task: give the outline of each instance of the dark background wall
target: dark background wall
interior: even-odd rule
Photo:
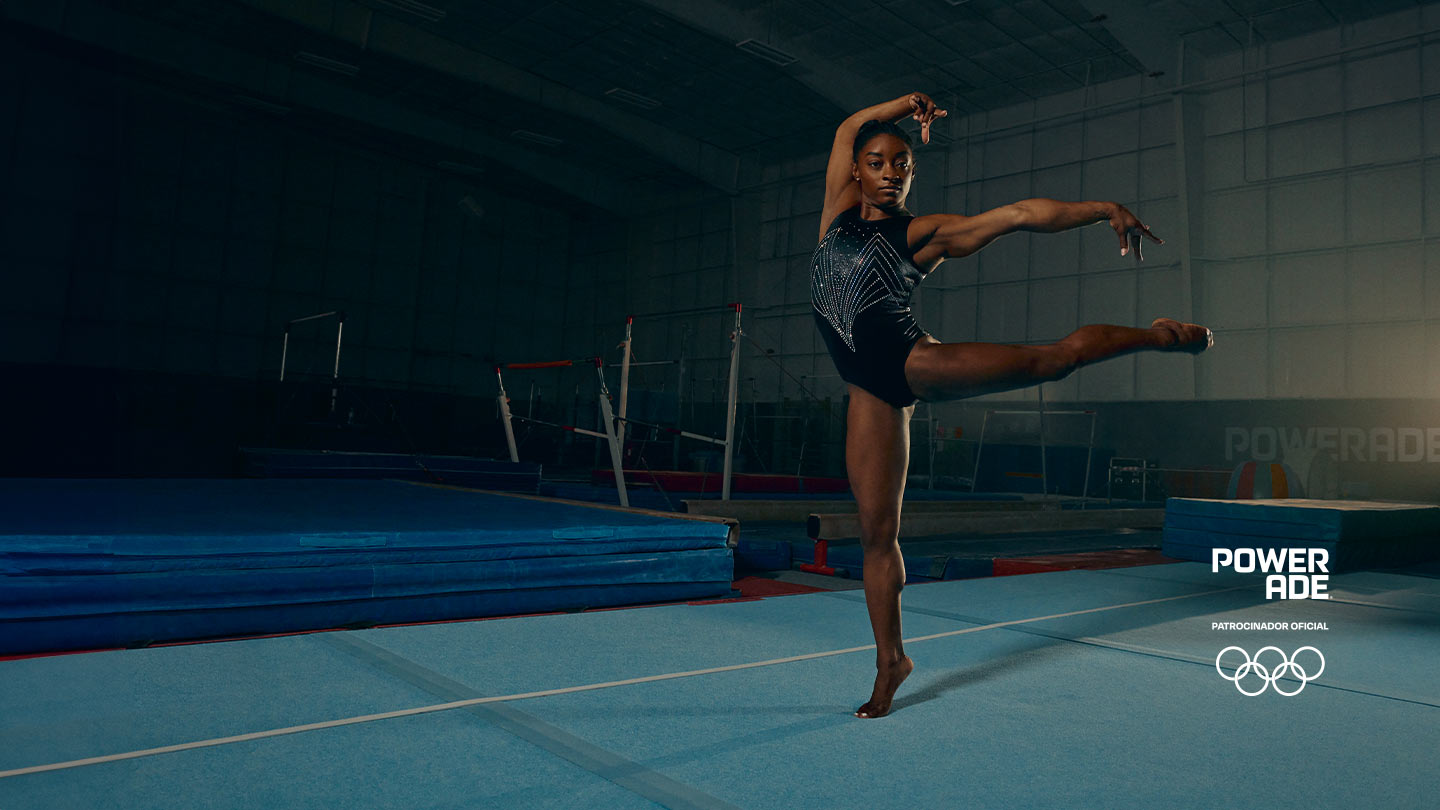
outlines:
[[[504,153],[446,169],[416,141],[311,115],[266,113],[214,95],[184,76],[24,26],[5,26],[0,54],[0,348],[10,440],[0,449],[0,475],[229,474],[237,446],[259,443],[501,455],[503,444],[495,415],[493,361],[617,354],[625,314],[744,301],[747,305],[741,396],[750,413],[743,453],[751,469],[841,474],[843,393],[809,323],[806,283],[824,156],[746,161],[737,194],[677,185],[662,195],[614,184],[606,207],[516,177]],[[1276,52],[1275,58],[1319,60],[1264,76],[1228,55],[1201,66],[1213,77],[1239,75],[1175,95],[1144,94],[1142,81],[1118,80],[1026,109],[976,113],[954,131],[970,134],[924,151],[913,206],[918,211],[974,211],[1032,194],[1123,199],[1171,226],[1143,268],[1115,259],[1104,229],[1056,236],[1015,236],[927,281],[916,303],[923,320],[942,340],[1049,341],[1084,321],[1143,322],[1157,313],[1188,311],[1217,328],[1217,351],[1200,359],[1138,356],[1084,371],[1046,390],[1053,407],[1095,409],[1099,447],[1171,466],[1227,467],[1260,453],[1236,446],[1233,436],[1297,435],[1309,445],[1362,431],[1367,454],[1335,452],[1344,478],[1378,497],[1433,498],[1440,482],[1429,448],[1437,370],[1432,199],[1436,145],[1431,46],[1403,39],[1404,18],[1373,29],[1380,50],[1327,59],[1347,34],[1326,31]],[[636,380],[662,401],[679,391],[695,424],[717,433],[729,332],[724,314],[636,324],[641,360],[687,355],[688,378],[671,383],[657,370]],[[341,375],[347,400],[331,414],[327,387],[277,386],[281,339],[289,320],[335,309],[346,312]],[[510,394],[562,421],[593,421],[594,378],[548,373],[513,376]],[[938,406],[926,428],[949,436],[941,472],[960,474],[986,409],[1034,406],[1029,392]],[[335,319],[296,325],[287,366],[292,383],[323,381],[334,362]],[[586,452],[535,437],[531,453],[584,466]],[[1034,424],[991,427],[1015,443],[1035,441]],[[1339,96],[1305,88],[1344,85]]]

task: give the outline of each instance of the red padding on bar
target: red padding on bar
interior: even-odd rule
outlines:
[[[546,368],[567,367],[575,365],[573,360],[559,360],[557,361],[550,361],[523,363],[508,363],[503,366],[507,369],[535,369]]]

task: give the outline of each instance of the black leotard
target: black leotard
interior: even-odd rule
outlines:
[[[915,265],[906,234],[911,215],[871,221],[860,218],[858,206],[841,213],[832,222],[812,257],[812,302],[816,322],[842,379],[897,407],[911,406],[918,400],[907,384],[903,368],[912,346],[927,333],[916,323],[909,306],[912,293],[924,275]]]

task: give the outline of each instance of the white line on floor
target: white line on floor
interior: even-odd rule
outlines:
[[[244,742],[306,732],[452,710],[476,705],[514,701],[750,669],[836,656],[876,649],[874,644],[733,665],[507,695],[476,698],[230,736],[49,764],[0,771],[0,778],[6,778]],[[975,626],[904,640],[908,644],[1041,621],[1204,596],[1242,589],[1235,587],[1126,603]]]

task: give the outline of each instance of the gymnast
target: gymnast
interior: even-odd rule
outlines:
[[[916,169],[911,139],[895,122],[911,116],[921,125],[921,142],[928,143],[931,123],[948,114],[923,93],[913,93],[856,112],[838,127],[829,158],[819,244],[812,257],[811,289],[815,320],[848,391],[846,458],[848,477],[859,511],[864,559],[864,593],[877,650],[877,673],[871,698],[854,713],[861,718],[879,718],[889,713],[895,692],[915,667],[903,648],[899,597],[906,577],[897,537],[909,456],[909,423],[916,400],[931,402],[966,398],[1060,380],[1082,366],[1141,350],[1201,352],[1214,343],[1210,329],[1159,317],[1146,329],[1112,325],[1086,325],[1054,344],[1021,346],[979,343],[942,344],[921,329],[910,311],[913,289],[944,260],[972,255],[1000,236],[1017,231],[1052,233],[1105,221],[1118,237],[1122,257],[1133,251],[1138,262],[1143,237],[1164,244],[1134,214],[1118,203],[1026,199],[972,216],[944,214],[912,216],[904,206]]]

